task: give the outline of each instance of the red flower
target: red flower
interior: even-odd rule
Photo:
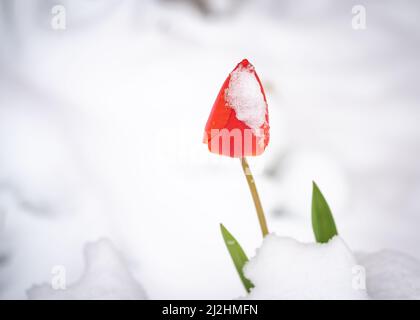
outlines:
[[[265,93],[259,78],[253,66],[244,58],[228,76],[219,92],[214,104],[205,128],[205,133],[203,142],[207,144],[210,151],[222,155],[241,158],[248,156],[255,156],[263,153],[269,141],[269,120],[268,111]]]

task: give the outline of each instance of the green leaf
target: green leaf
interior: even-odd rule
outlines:
[[[220,225],[222,234],[224,241],[232,259],[241,280],[244,286],[248,293],[254,286],[244,275],[243,271],[244,265],[248,262],[248,258],[240,245],[237,241],[227,229],[221,223]]]
[[[320,243],[324,243],[328,242],[331,238],[338,234],[332,213],[326,200],[318,187],[314,181],[313,183],[312,206],[312,222],[313,230],[315,235],[316,241]]]

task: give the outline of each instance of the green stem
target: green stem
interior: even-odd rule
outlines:
[[[241,157],[241,162],[242,168],[246,178],[250,190],[252,195],[258,218],[263,237],[264,237],[269,234],[269,233],[265,216],[257,190],[254,179],[250,170],[249,165],[245,157],[243,157],[242,159]]]

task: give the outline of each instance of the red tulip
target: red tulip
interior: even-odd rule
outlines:
[[[229,75],[223,84],[215,101],[206,125],[204,140],[211,152],[232,157],[243,158],[247,156],[255,156],[263,153],[269,141],[269,120],[268,111],[265,93],[262,85],[253,65],[244,58]]]

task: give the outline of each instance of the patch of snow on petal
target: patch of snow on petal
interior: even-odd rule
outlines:
[[[255,132],[266,122],[266,110],[267,106],[262,93],[260,85],[255,75],[253,66],[244,67],[240,65],[237,69],[231,72],[230,77],[229,85],[225,92],[225,98],[228,105],[235,110],[237,119],[243,122]]]

